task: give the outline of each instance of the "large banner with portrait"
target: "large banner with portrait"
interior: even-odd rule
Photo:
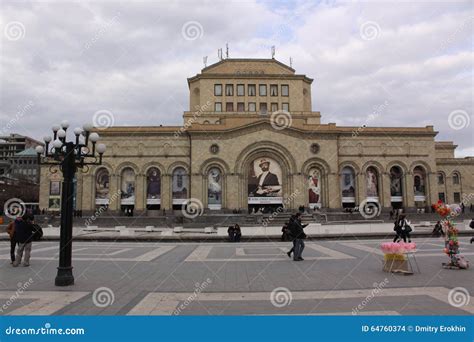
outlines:
[[[172,181],[172,197],[173,205],[181,205],[187,202],[188,200],[189,178],[187,173],[185,169],[181,167],[177,167],[173,172]]]
[[[103,168],[102,168],[97,171],[96,175],[95,188],[95,203],[98,205],[108,205],[109,203],[109,173],[107,169]]]
[[[310,170],[309,175],[307,179],[308,189],[309,203],[309,207],[312,209],[317,208],[321,208],[321,184],[320,186],[321,179],[321,175],[319,170],[315,168],[314,168]]]
[[[134,171],[130,168],[126,168],[122,173],[121,182],[121,204],[124,205],[134,205],[135,203],[135,175]]]
[[[355,201],[355,174],[352,168],[346,167],[344,167],[341,174],[341,187],[342,199],[342,203],[354,203]]]
[[[370,201],[378,201],[379,196],[378,193],[378,175],[377,170],[373,167],[369,167],[366,171],[366,196],[369,202]]]
[[[257,159],[250,163],[248,173],[248,204],[279,204],[283,203],[282,184],[282,171],[278,162],[271,158],[263,157]]]
[[[147,205],[156,205],[161,204],[161,174],[158,168],[152,166],[147,172]]]
[[[212,210],[217,210],[221,209],[222,205],[222,177],[220,169],[214,167],[209,170],[208,175],[208,208]]]

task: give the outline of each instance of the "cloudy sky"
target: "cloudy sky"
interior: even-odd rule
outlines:
[[[474,6],[472,1],[393,1],[338,2],[334,1],[239,1],[90,1],[78,2],[56,1],[1,1],[0,134],[16,132],[39,138],[49,133],[52,124],[67,118],[73,127],[92,120],[97,111],[111,112],[115,125],[182,125],[182,112],[188,109],[188,92],[186,78],[198,73],[203,66],[203,56],[208,56],[208,65],[218,61],[217,49],[229,44],[231,58],[243,57],[270,58],[272,45],[276,46],[276,59],[288,64],[291,56],[297,72],[313,78],[313,110],[321,112],[323,123],[335,122],[339,125],[400,126],[423,126],[433,124],[439,132],[437,140],[453,140],[459,145],[457,156],[474,155],[473,118],[473,62]]]

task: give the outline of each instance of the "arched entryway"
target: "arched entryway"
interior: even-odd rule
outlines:
[[[403,184],[403,171],[401,167],[397,165],[395,165],[390,168],[390,193],[391,197],[390,199],[392,208],[397,209],[403,209],[403,191],[404,193]]]
[[[146,207],[147,211],[152,211],[159,210],[161,206],[161,174],[160,170],[156,167],[150,167],[146,173]]]

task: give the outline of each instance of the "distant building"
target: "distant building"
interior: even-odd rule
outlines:
[[[10,175],[10,169],[12,165],[10,158],[14,157],[18,154],[28,149],[33,149],[33,151],[36,146],[44,144],[32,138],[18,134],[13,133],[7,136],[0,136],[0,175]]]
[[[203,69],[196,75],[187,80],[189,89],[189,111],[184,112],[183,126],[170,126],[110,127],[98,130],[108,148],[101,166],[95,166],[77,174],[75,204],[80,211],[91,212],[102,206],[107,206],[111,212],[128,212],[132,210],[137,214],[152,215],[155,210],[178,210],[189,201],[201,204],[206,210],[213,211],[244,209],[249,211],[283,206],[294,210],[302,206],[328,211],[339,211],[360,206],[368,202],[376,203],[385,210],[402,207],[408,211],[429,209],[431,204],[441,199],[449,203],[465,202],[466,207],[473,203],[474,183],[474,157],[455,158],[455,143],[435,140],[437,133],[432,126],[418,127],[369,127],[369,121],[384,114],[387,101],[366,117],[366,124],[359,127],[340,126],[333,123],[321,123],[321,114],[312,110],[312,79],[302,74],[297,74],[293,68],[273,59],[226,59]],[[59,209],[61,176],[57,173],[50,173],[48,166],[43,166],[39,208]]]

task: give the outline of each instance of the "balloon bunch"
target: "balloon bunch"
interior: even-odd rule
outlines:
[[[459,243],[458,238],[458,230],[455,225],[452,219],[460,213],[459,206],[455,205],[449,206],[439,200],[437,203],[432,205],[432,207],[439,215],[443,217],[442,225],[444,229],[445,233],[445,244],[444,253],[447,254],[450,259],[449,266],[458,266]]]

